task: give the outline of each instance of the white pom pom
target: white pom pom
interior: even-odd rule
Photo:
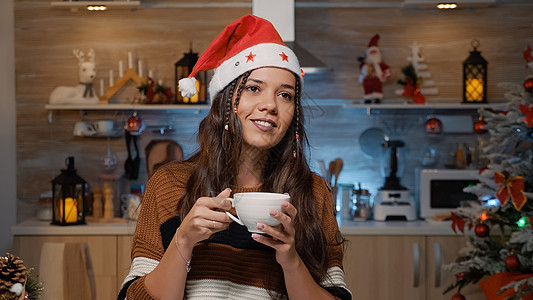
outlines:
[[[23,285],[20,283],[15,283],[10,289],[9,291],[16,294],[18,296],[20,296],[23,290]]]
[[[179,81],[178,86],[179,84],[179,90],[181,93],[182,97],[191,97],[195,95],[197,91],[196,88],[196,78],[192,77],[190,78],[184,78],[180,80]]]

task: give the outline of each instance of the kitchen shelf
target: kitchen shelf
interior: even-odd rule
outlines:
[[[103,104],[81,105],[54,105],[46,104],[45,109],[49,111],[48,122],[51,123],[54,110],[55,111],[67,111],[78,110],[83,112],[88,111],[178,111],[199,114],[203,110],[209,110],[211,106],[208,104],[190,104],[192,105],[182,104],[163,105],[161,104]]]

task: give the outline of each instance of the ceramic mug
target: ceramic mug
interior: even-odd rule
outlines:
[[[279,211],[283,211],[281,207],[283,201],[290,201],[290,196],[285,194],[262,192],[251,192],[247,193],[236,193],[233,198],[226,198],[231,201],[237,213],[237,217],[226,211],[226,213],[232,220],[241,225],[246,226],[249,232],[260,233],[262,232],[257,229],[257,223],[261,222],[270,226],[275,226],[279,225],[279,221],[274,218],[270,215],[270,209],[276,209]]]
[[[127,193],[129,194],[122,194],[121,197],[121,213],[123,217],[124,218],[132,220],[136,220],[137,219],[139,215],[141,202],[141,198],[135,194],[131,194]]]
[[[97,133],[96,132],[95,128],[90,124],[82,121],[80,121],[76,123],[74,127],[73,134],[75,136],[91,136]]]
[[[99,120],[101,121],[97,121],[94,123],[94,127],[97,133],[101,135],[112,135],[114,131],[114,121],[110,120]]]

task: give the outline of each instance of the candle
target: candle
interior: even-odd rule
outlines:
[[[149,78],[153,78],[153,71],[151,70],[149,70],[148,75]]]
[[[123,63],[121,59],[119,62],[119,77],[122,77],[123,75]]]
[[[103,96],[104,94],[104,80],[102,79],[100,79],[100,96]]]
[[[129,52],[128,53],[128,68],[133,68],[133,64],[132,55],[131,51]]]
[[[481,102],[483,99],[483,80],[481,79],[467,79],[466,84],[466,100],[469,102]]]
[[[109,85],[110,87],[114,85],[114,83],[113,70],[110,70],[109,73]]]
[[[163,86],[163,81],[164,80],[160,79],[159,78],[158,83],[160,86]]]
[[[143,77],[142,61],[140,59],[138,62],[138,73],[139,77]]]
[[[78,214],[77,210],[76,201],[72,198],[68,197],[64,199],[64,208],[66,209],[63,211],[63,203],[60,203],[60,221],[63,222],[63,221],[67,223],[73,223],[77,222],[77,214]],[[65,214],[64,211],[66,212]]]

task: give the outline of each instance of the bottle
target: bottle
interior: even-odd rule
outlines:
[[[458,147],[456,154],[456,165],[458,169],[465,169],[467,164],[467,160],[465,150],[464,144],[460,143],[459,142]]]

